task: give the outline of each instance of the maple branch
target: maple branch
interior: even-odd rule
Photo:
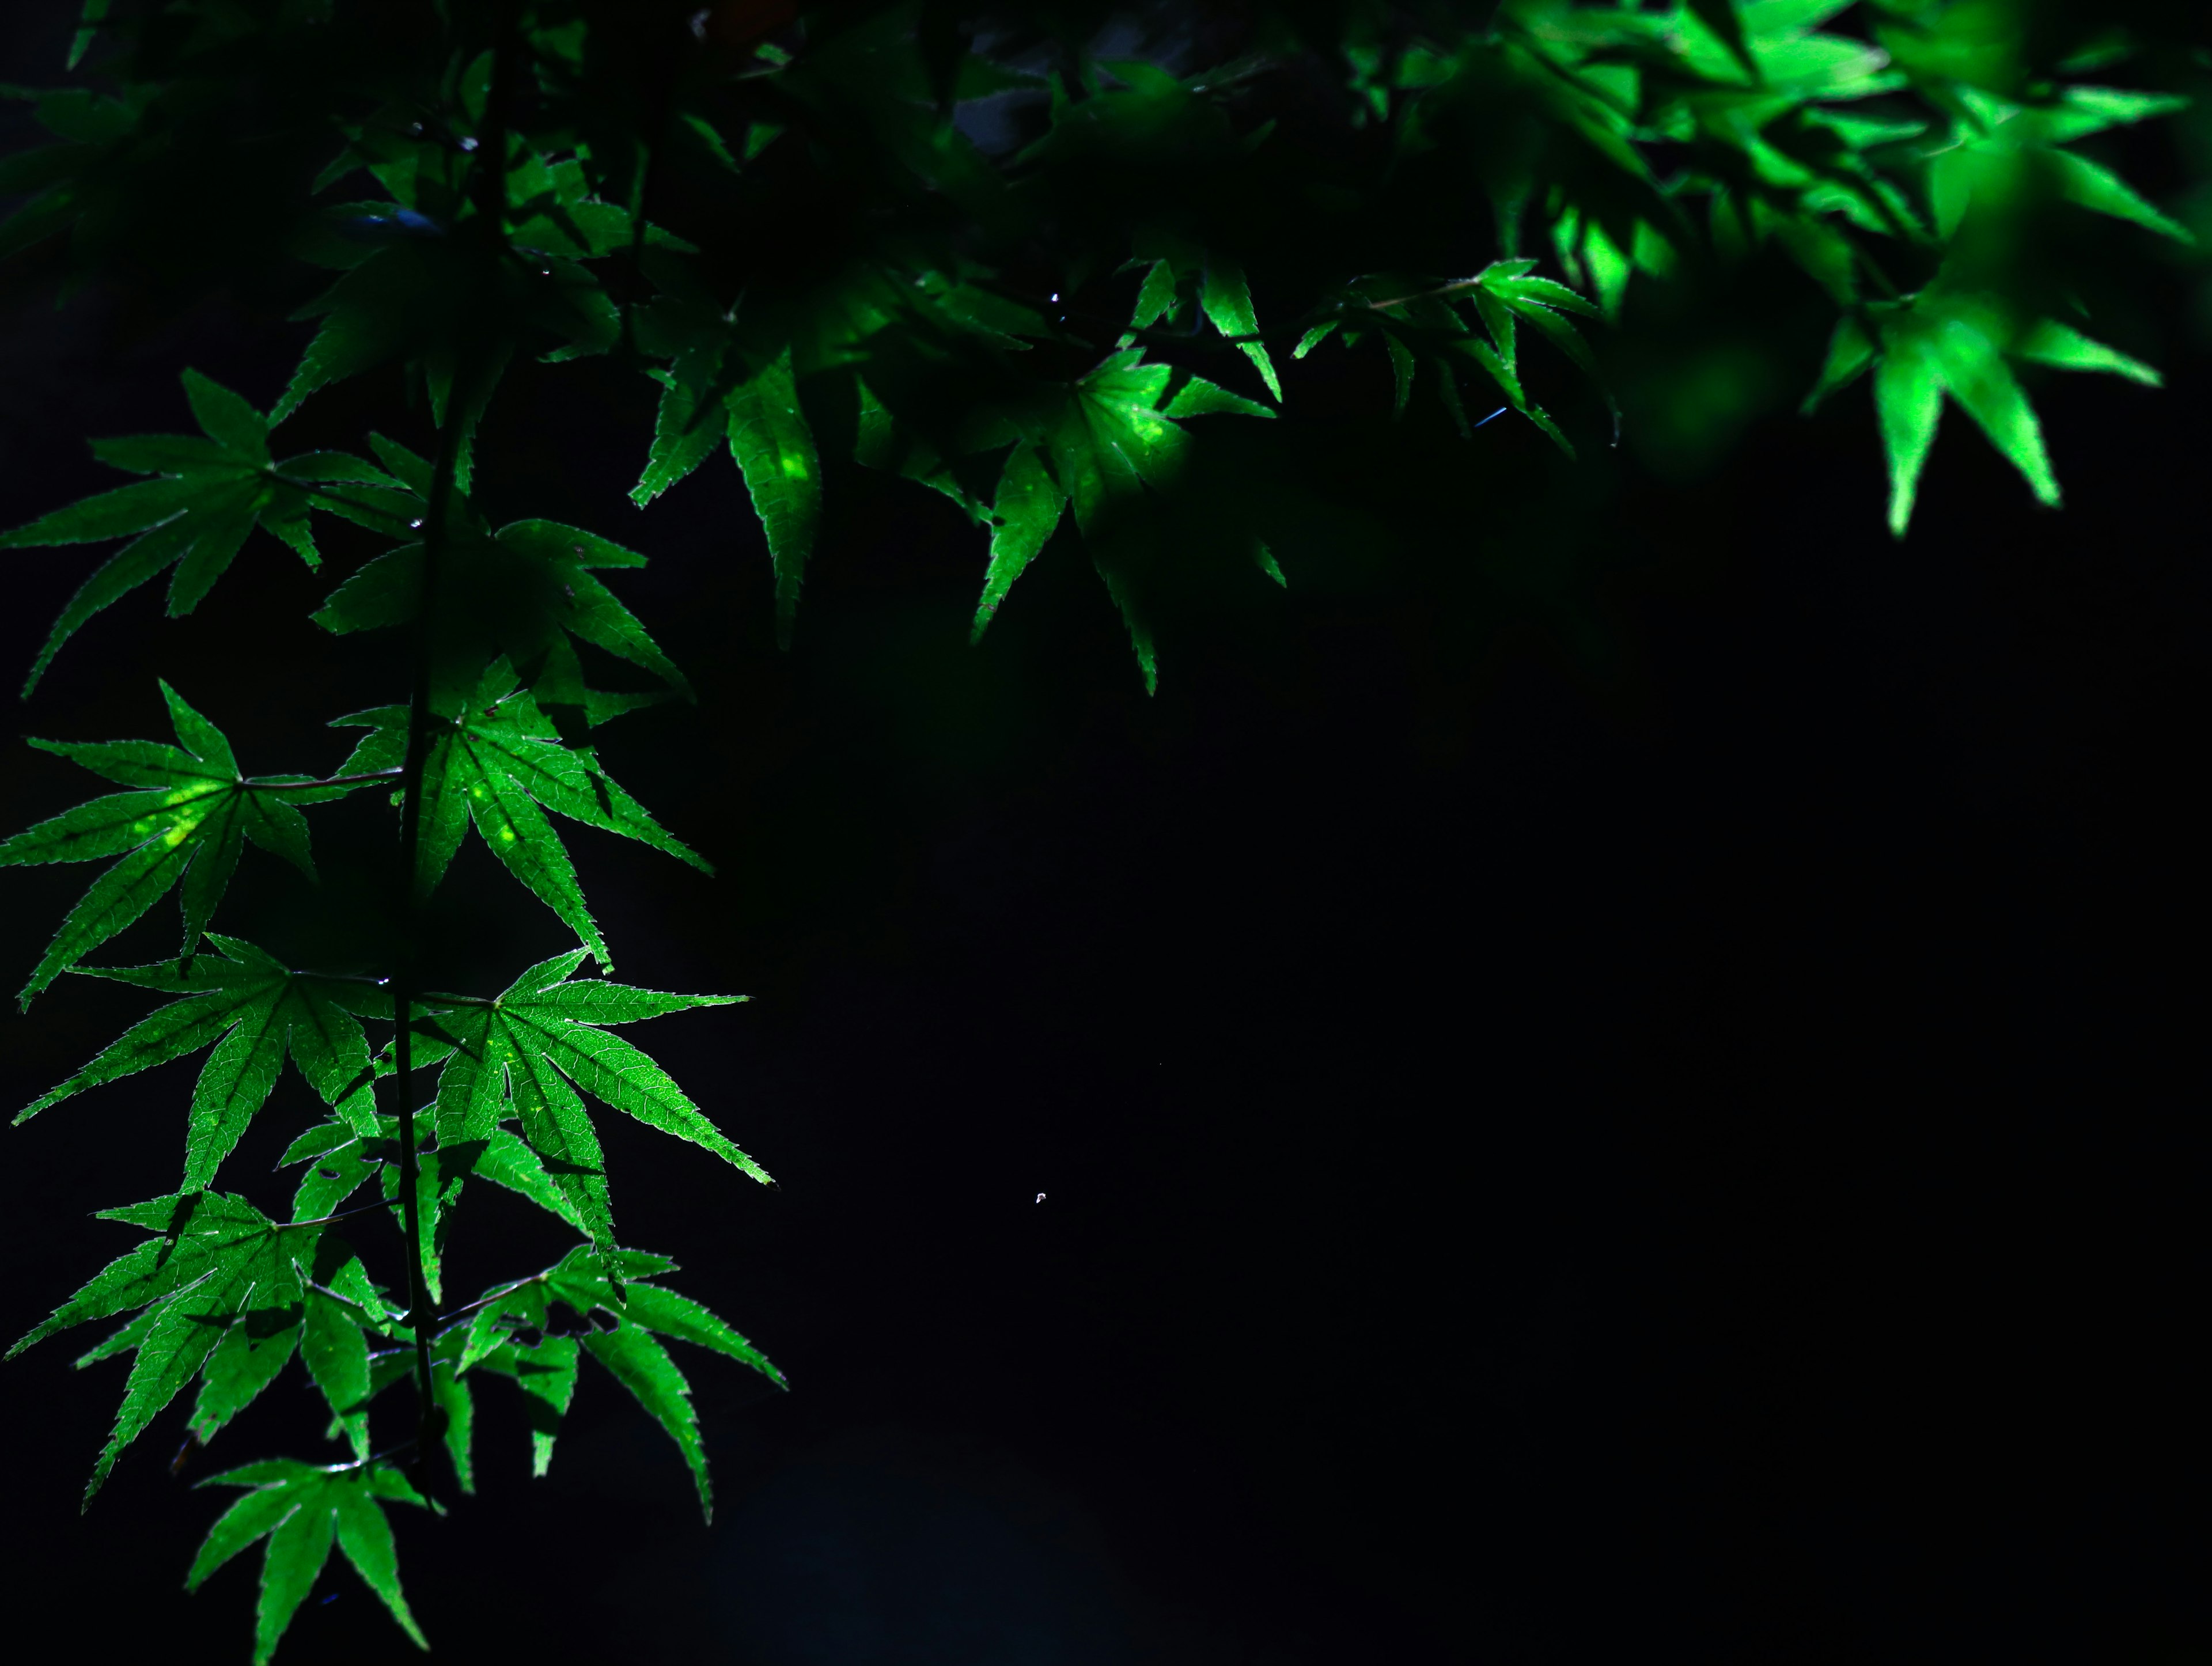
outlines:
[[[471,1312],[530,1285],[545,1283],[550,1276],[550,1272],[542,1272],[501,1286],[471,1301],[450,1310],[441,1317],[448,1322]]]
[[[404,772],[404,766],[387,769],[312,780],[289,782],[259,779],[246,779],[240,784],[247,791],[294,791],[362,785],[402,776]]]

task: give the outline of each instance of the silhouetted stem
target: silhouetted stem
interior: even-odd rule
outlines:
[[[247,791],[284,791],[361,785],[403,777],[404,767],[305,781],[283,782],[248,779],[241,784]]]
[[[416,1488],[426,1493],[419,1470],[441,1433],[428,1341],[437,1320],[424,1275],[411,1021],[420,976],[421,916],[424,897],[417,879],[423,773],[433,736],[437,611],[441,572],[448,550],[459,451],[477,397],[477,379],[496,357],[484,348],[501,324],[495,314],[500,265],[505,249],[507,132],[506,117],[515,67],[516,0],[498,0],[493,76],[468,184],[480,219],[476,294],[464,313],[453,379],[449,386],[423,527],[423,555],[406,752],[400,776],[403,797],[399,852],[404,918],[399,972],[392,978],[401,1196],[419,1409],[416,1458]]]
[[[423,772],[431,736],[433,672],[432,626],[458,456],[462,410],[449,403],[438,450],[425,535],[422,589],[417,614],[414,684],[410,699],[407,749],[401,773],[402,791],[399,866],[404,911],[400,972],[392,979],[401,1202],[406,1250],[410,1316],[414,1338],[418,1396],[418,1431],[413,1469],[418,1470],[437,1433],[428,1334],[434,1319],[423,1270],[411,1022],[420,944],[421,888],[417,884]],[[417,1491],[427,1491],[418,1473]]]

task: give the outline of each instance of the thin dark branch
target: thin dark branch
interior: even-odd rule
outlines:
[[[448,1321],[459,1318],[529,1285],[543,1283],[550,1276],[547,1271],[529,1276],[497,1287],[474,1300],[447,1311],[441,1318]]]
[[[404,766],[384,770],[304,781],[291,782],[252,779],[243,781],[242,785],[251,791],[294,791],[362,785],[400,777],[404,773]]]
[[[363,1214],[390,1208],[393,1200],[386,1199],[306,1221],[283,1223],[285,1229],[320,1225]]]

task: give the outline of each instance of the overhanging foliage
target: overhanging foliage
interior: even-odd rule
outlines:
[[[674,1264],[621,1245],[586,1096],[768,1178],[652,1060],[606,1027],[730,999],[659,994],[576,975],[609,952],[551,814],[703,864],[608,774],[599,726],[690,689],[618,593],[650,539],[480,512],[473,437],[515,361],[610,355],[656,386],[657,419],[635,439],[641,510],[727,448],[765,533],[761,597],[790,645],[830,486],[850,458],[950,498],[976,528],[978,639],[1036,560],[1089,560],[1155,687],[1158,597],[1190,572],[1224,563],[1244,583],[1298,581],[1297,509],[1212,492],[1193,463],[1209,423],[1276,419],[1315,353],[1370,354],[1391,378],[1377,425],[1431,397],[1464,434],[1499,415],[1534,425],[1570,457],[1637,420],[1607,391],[1607,331],[1638,290],[1779,252],[1833,318],[1832,348],[1806,408],[1866,379],[1902,536],[1946,402],[1961,409],[2046,504],[2060,488],[2018,365],[2158,377],[2099,340],[2039,239],[2085,214],[2111,221],[2113,262],[2187,234],[2100,159],[2099,136],[2176,110],[2176,98],[2121,85],[2130,41],[2103,21],[2014,0],[1720,0],[1132,8],[625,0],[185,0],[167,6],[88,0],[64,86],[19,92],[54,141],[0,160],[0,257],[56,260],[70,280],[283,291],[308,270],[298,367],[267,414],[197,369],[183,373],[199,433],[100,440],[100,460],[143,478],[0,535],[9,551],[117,543],[64,611],[25,688],[99,612],[167,572],[173,615],[271,556],[258,530],[318,567],[317,514],[364,527],[386,546],[331,587],[316,625],[404,644],[391,704],[331,720],[366,732],[336,773],[246,776],[221,730],[164,683],[178,742],[41,742],[125,787],[0,843],[0,863],[112,861],[65,919],[20,998],[74,969],[173,996],[21,1115],[204,1047],[177,1193],[108,1214],[150,1233],[16,1346],[90,1320],[134,1316],[78,1363],[132,1354],[122,1410],[92,1482],[197,1378],[191,1433],[209,1440],[299,1354],[352,1459],[254,1463],[216,1478],[248,1490],[215,1525],[191,1583],[265,1538],[256,1662],[267,1660],[336,1543],[417,1644],[382,1505],[473,1490],[473,1384],[483,1371],[514,1378],[531,1407],[538,1474],[589,1353],[669,1431],[708,1503],[706,1458],[667,1336],[781,1376],[722,1320],[657,1282]],[[411,944],[470,829],[580,945],[485,997],[437,991],[413,947],[372,974],[295,966],[210,927],[248,841],[313,872],[306,811],[365,790],[390,796]],[[441,1254],[471,1177],[519,1192],[585,1239],[553,1267],[446,1307]],[[432,421],[433,456],[371,433],[365,450],[281,456],[276,431],[331,385],[397,367]],[[306,1165],[286,1221],[211,1186],[290,1057],[328,1112],[287,1154]],[[185,918],[177,959],[121,969],[79,964],[176,888]],[[379,1285],[332,1223],[386,1212],[403,1239],[395,1284]],[[414,1433],[379,1447],[372,1404],[404,1377],[417,1394]]]

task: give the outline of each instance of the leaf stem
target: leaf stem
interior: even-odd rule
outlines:
[[[406,1249],[406,1274],[418,1396],[418,1429],[412,1469],[418,1471],[433,1443],[435,1401],[428,1336],[434,1318],[423,1273],[411,1015],[421,936],[421,898],[416,874],[419,861],[423,770],[430,740],[434,635],[431,624],[456,470],[463,407],[449,403],[437,455],[427,524],[406,752],[403,769],[398,863],[404,924],[400,971],[392,981],[395,1028],[394,1046],[399,1130],[399,1190]],[[414,1483],[423,1491],[419,1472]]]
[[[428,1336],[438,1322],[423,1269],[411,1014],[420,972],[422,889],[418,883],[423,772],[432,737],[438,585],[450,537],[460,445],[477,399],[476,379],[497,356],[482,351],[483,338],[500,326],[495,315],[498,273],[505,243],[507,155],[507,111],[515,66],[518,0],[501,0],[480,147],[471,156],[469,185],[484,227],[472,302],[461,320],[461,355],[447,401],[424,521],[421,590],[416,620],[415,664],[402,782],[399,864],[404,924],[400,970],[392,981],[402,1207],[419,1410],[415,1468],[416,1489],[426,1492],[419,1470],[441,1430],[432,1374]]]
[[[289,782],[258,779],[247,779],[240,784],[247,791],[294,791],[362,785],[400,777],[404,773],[404,766],[387,769],[312,780]]]
[[[500,1287],[473,1300],[451,1310],[441,1316],[442,1319],[449,1321],[473,1312],[530,1285],[544,1283],[550,1276],[550,1272],[544,1271]]]
[[[390,1209],[392,1199],[383,1200],[304,1221],[281,1223],[278,1230],[290,1230],[325,1224],[374,1210]],[[334,1299],[344,1300],[341,1296]]]

